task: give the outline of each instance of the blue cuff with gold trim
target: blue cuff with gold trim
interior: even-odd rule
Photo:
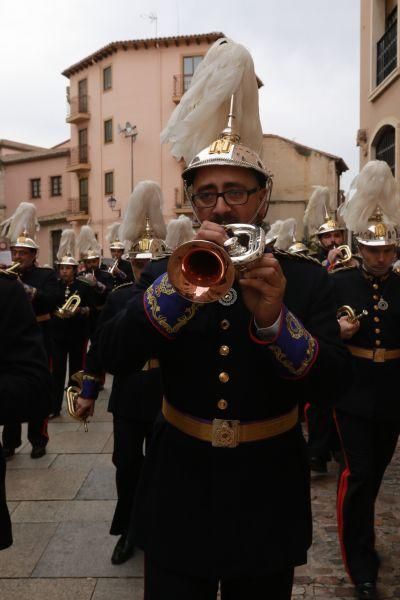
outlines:
[[[92,400],[96,400],[98,397],[100,387],[100,383],[97,379],[83,375],[82,388],[80,395],[83,398]]]
[[[169,339],[174,339],[179,330],[191,320],[198,310],[201,305],[193,303],[179,295],[169,281],[167,272],[156,279],[150,287],[146,291],[144,295],[144,307],[147,317],[152,325],[162,334]]]
[[[297,379],[305,376],[317,358],[318,352],[318,342],[305,328],[299,319],[284,306],[282,310],[279,332],[274,339],[266,341],[258,338],[256,334],[256,329],[253,319],[250,329],[251,338],[257,343],[267,346],[274,356],[277,362],[279,372],[282,377],[293,379]]]

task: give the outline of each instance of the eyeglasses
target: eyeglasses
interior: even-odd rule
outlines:
[[[247,202],[251,194],[255,193],[260,188],[256,187],[249,190],[243,189],[230,189],[224,192],[206,191],[200,192],[192,195],[191,200],[196,208],[210,208],[215,206],[219,197],[221,196],[227,205],[232,206],[242,205]]]

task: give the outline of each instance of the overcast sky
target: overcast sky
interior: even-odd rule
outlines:
[[[62,70],[112,41],[149,37],[166,36],[220,31],[246,46],[253,55],[257,74],[265,84],[260,93],[260,107],[264,132],[278,134],[304,144],[342,157],[351,170],[342,179],[342,187],[346,188],[358,170],[358,150],[354,144],[359,123],[359,0],[0,0],[0,137],[43,146],[52,146],[69,137],[69,128],[65,121],[66,111],[65,88],[69,81],[61,75]],[[157,14],[157,22],[148,19],[150,13]]]

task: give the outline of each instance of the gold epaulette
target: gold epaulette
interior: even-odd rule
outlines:
[[[129,286],[134,285],[135,282],[131,281],[129,282],[128,282],[121,284],[117,286],[112,289],[112,293],[122,288]]]
[[[332,275],[336,273],[345,271],[353,269],[357,269],[360,268],[356,265],[351,265],[347,266],[345,265],[329,271],[327,272],[331,275]]]
[[[322,267],[321,263],[316,259],[311,256],[301,253],[292,253],[275,248],[273,248],[273,252],[274,256],[288,258],[292,260],[305,261],[319,266]]]

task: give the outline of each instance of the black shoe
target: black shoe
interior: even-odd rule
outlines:
[[[15,454],[15,448],[9,448],[3,447],[2,451],[3,453],[4,459],[7,460],[11,459]]]
[[[37,459],[45,455],[46,454],[46,450],[45,446],[35,446],[33,447],[30,455],[32,459]]]
[[[116,545],[112,554],[111,561],[112,564],[117,565],[121,564],[127,561],[134,553],[134,546],[127,540],[125,536],[121,536]]]
[[[311,456],[309,459],[309,464],[310,470],[319,473],[327,473],[327,461],[317,456]]]
[[[378,598],[376,588],[376,584],[373,582],[364,582],[364,583],[356,585],[356,594],[358,599],[371,600],[377,600]]]

